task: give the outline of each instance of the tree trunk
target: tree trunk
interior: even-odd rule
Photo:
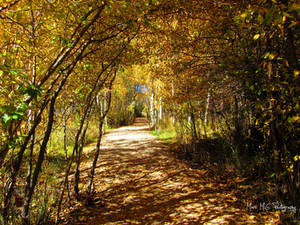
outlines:
[[[35,132],[35,131],[41,120],[41,116],[49,101],[50,100],[45,100],[40,110],[35,119],[31,128],[27,134],[27,135],[23,143],[20,148],[18,155],[13,167],[14,169],[11,176],[11,182],[8,188],[7,194],[6,195],[4,199],[4,203],[3,216],[5,221],[8,222],[8,212],[12,195],[14,192],[16,180],[19,170],[21,166],[25,150],[27,149],[27,146],[32,137],[32,136]]]
[[[94,176],[97,163],[100,152],[101,138],[102,140],[103,131],[102,126],[103,128],[103,122],[110,108],[111,102],[111,91],[112,85],[116,77],[116,71],[115,74],[109,84],[109,91],[108,96],[107,107],[103,115],[101,116],[100,116],[98,132],[98,137],[97,142],[96,149],[92,166],[90,174],[90,179],[89,184],[87,189],[88,199],[86,200],[91,201],[92,195],[92,189]]]
[[[205,116],[204,121],[206,125],[208,122],[208,113],[210,101],[210,90],[207,95],[206,105]]]
[[[65,158],[66,162],[68,159],[67,144],[67,111],[68,109],[65,110],[64,119],[63,131],[64,133],[63,142],[64,148]]]
[[[85,138],[87,130],[89,125],[89,121],[91,116],[91,110],[92,112],[91,106],[88,111],[87,115],[86,124],[83,132],[81,137],[81,141],[78,152],[77,153],[76,169],[75,176],[74,189],[77,200],[80,200],[79,186],[80,176],[80,167],[82,151],[85,143]]]
[[[24,214],[22,220],[23,224],[30,224],[29,213],[29,209],[32,198],[34,191],[36,185],[38,180],[39,174],[41,170],[42,164],[44,160],[44,156],[46,152],[47,148],[47,144],[49,140],[51,133],[53,125],[54,119],[54,109],[57,96],[56,94],[52,99],[50,103],[49,113],[48,118],[48,122],[47,129],[45,133],[44,137],[40,150],[37,163],[33,174],[32,179],[31,185],[29,189],[25,204],[24,205]]]
[[[98,129],[98,133],[99,131],[96,147],[96,151],[95,153],[93,162],[90,174],[90,179],[89,184],[87,189],[87,193],[90,199],[92,192],[92,188],[93,182],[95,171],[95,170],[97,163],[100,152],[101,138],[102,140],[103,130],[102,131],[103,124],[103,120],[104,119],[100,118],[99,126]]]
[[[241,133],[240,119],[239,104],[238,99],[235,95],[234,98],[235,105],[234,112],[234,119],[235,133],[234,135],[235,143],[238,147],[240,143]]]
[[[154,108],[154,91],[153,86],[153,82],[151,79],[151,89],[152,91],[150,101],[150,111],[151,121],[152,127],[156,127],[155,115]]]

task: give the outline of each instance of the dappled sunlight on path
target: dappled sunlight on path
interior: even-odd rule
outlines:
[[[65,224],[276,224],[275,218],[264,214],[253,213],[248,211],[242,201],[233,195],[232,186],[220,181],[217,177],[211,177],[205,169],[195,169],[176,158],[168,151],[168,146],[149,133],[145,119],[139,118],[134,125],[120,128],[109,132],[105,137],[96,171],[95,182],[98,201],[92,206],[76,205],[71,211]],[[92,165],[90,159],[84,166],[88,168]]]

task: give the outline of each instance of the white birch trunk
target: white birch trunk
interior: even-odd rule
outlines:
[[[208,92],[207,97],[206,105],[205,116],[204,122],[207,124],[208,120],[208,112],[210,100],[210,92]]]

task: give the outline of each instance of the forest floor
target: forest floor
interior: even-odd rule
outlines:
[[[76,203],[66,211],[64,216],[66,220],[61,224],[173,224],[278,224],[280,214],[267,210],[258,210],[260,206],[251,201],[251,196],[255,195],[251,185],[246,184],[245,180],[239,177],[212,175],[207,168],[193,167],[187,163],[175,157],[167,144],[150,134],[146,120],[138,117],[134,125],[123,127],[109,131],[104,137],[95,178],[96,203],[91,206],[87,206],[83,203]],[[88,171],[92,164],[92,154],[88,154],[82,166],[83,176],[81,185],[85,185]],[[91,144],[91,152],[94,148]]]

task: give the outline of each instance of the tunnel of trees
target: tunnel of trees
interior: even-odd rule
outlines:
[[[101,154],[100,148],[102,135],[106,129],[131,124],[136,116],[147,116],[157,134],[170,130],[175,133],[178,150],[183,152],[188,159],[203,163],[208,160],[220,166],[230,163],[238,173],[254,178],[264,177],[275,185],[277,197],[289,205],[300,207],[299,98],[299,18],[300,6],[296,0],[285,1],[275,0],[222,0],[218,1],[202,0],[102,0],[1,0],[0,8],[0,175],[1,224],[33,223],[38,218],[54,217],[59,221],[62,202],[71,197],[93,201],[94,177],[97,161]],[[89,186],[80,185],[81,164],[84,146],[92,142],[96,142],[93,165],[89,174]],[[70,181],[69,175],[74,173],[74,180]],[[18,213],[21,206],[22,214]]]

